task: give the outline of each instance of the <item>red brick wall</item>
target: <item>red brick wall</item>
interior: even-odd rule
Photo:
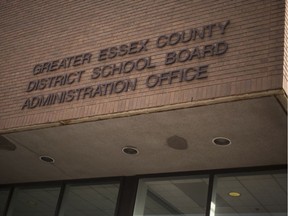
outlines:
[[[288,9],[287,0],[285,0],[285,30],[284,41],[285,39],[284,48],[284,55],[283,72],[283,88],[285,91],[286,95],[288,95]]]
[[[1,0],[0,5],[0,45],[1,49],[0,56],[1,73],[0,80],[0,129],[3,133],[8,129],[100,115],[125,112],[181,103],[231,96],[282,88],[283,70],[284,19],[285,8],[284,1],[272,0],[230,1],[226,0],[216,1],[184,1],[84,1],[39,1]],[[100,83],[110,82],[131,78],[137,78],[137,85],[136,90],[103,96],[98,96],[65,103],[22,110],[23,105],[28,98],[90,86],[94,87]],[[194,47],[214,44],[220,41],[225,41],[229,48],[224,54],[207,57],[170,65],[164,65],[166,53]],[[217,26],[213,28],[213,33],[210,38],[206,35],[204,39],[197,38],[193,41],[160,48],[156,48],[156,41],[159,36],[196,28],[211,24],[223,23],[230,20],[223,35]],[[207,77],[202,79],[195,79],[189,82],[175,82],[169,85],[167,81],[163,81],[163,85],[152,88],[147,88],[145,81],[149,75],[162,73],[184,68],[197,67],[201,65],[208,65]],[[92,70],[96,67],[139,59],[144,57],[151,57],[153,63],[157,67],[98,79],[91,79]],[[82,65],[40,74],[33,75],[33,69],[35,65],[81,54],[88,52],[92,54],[91,62]],[[65,86],[58,86],[41,90],[26,92],[29,81],[85,70],[80,82]],[[143,40],[148,38],[147,51],[123,56],[118,56],[109,60],[98,61],[99,51],[106,48]]]

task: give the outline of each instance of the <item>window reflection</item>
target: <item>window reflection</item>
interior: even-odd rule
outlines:
[[[287,212],[287,178],[286,173],[262,173],[244,174],[224,176],[216,176],[216,181],[214,191],[216,192],[214,196],[216,201],[215,212],[215,216],[245,216],[249,215],[258,216],[256,215],[266,216],[270,215],[277,216],[286,216]]]
[[[80,185],[67,185],[63,199],[62,206],[60,212],[60,216],[81,216],[83,215],[88,216],[114,216],[117,200],[119,188],[119,184],[99,184],[101,185],[93,184],[84,184]]]
[[[287,216],[287,177],[286,170],[281,171],[257,172],[235,174],[215,175],[214,180],[212,198],[210,206],[210,216]],[[167,215],[198,216],[202,216],[206,215],[208,199],[208,189],[209,181],[208,176],[190,176],[188,177],[169,177],[140,179],[134,209],[134,216],[162,216]],[[62,198],[59,203],[61,203],[59,216],[93,216],[114,216],[117,203],[120,184],[118,182],[110,183],[93,183],[66,184]],[[51,185],[47,187],[16,187],[13,192],[8,211],[8,216],[54,216],[60,193],[60,187]],[[0,216],[4,216],[4,212],[6,207],[9,194],[9,189],[3,187],[0,191]]]
[[[0,190],[0,216],[4,216],[4,213],[5,209],[9,194],[9,189],[3,189],[5,188],[1,189]]]
[[[137,194],[136,203],[134,210],[134,215],[139,216],[146,215],[144,216],[163,215],[182,215],[184,216],[205,215],[207,201],[208,185],[208,177],[182,177],[180,178],[169,178],[149,179],[145,179],[140,181]]]
[[[38,215],[45,216],[54,216],[59,195],[60,187],[45,187],[41,188],[16,188],[13,194],[11,204],[8,212],[8,216],[40,216]]]

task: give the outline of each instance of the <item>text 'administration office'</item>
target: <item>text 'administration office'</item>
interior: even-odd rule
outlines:
[[[232,216],[237,215],[285,216],[287,211],[287,178],[286,174],[287,140],[287,89],[285,15],[285,1],[267,0],[173,1],[36,1],[0,0],[0,66],[0,216],[68,215],[73,216],[83,215],[118,216],[141,215]]]

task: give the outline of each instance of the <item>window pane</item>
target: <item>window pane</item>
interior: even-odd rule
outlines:
[[[4,216],[4,212],[7,202],[7,201],[9,194],[9,189],[0,189],[0,216]]]
[[[59,187],[46,187],[44,188],[16,188],[13,194],[11,204],[8,212],[8,216],[54,216],[57,203],[59,195],[60,189]]]
[[[216,197],[214,194],[214,203],[211,205],[212,213],[213,214],[213,208],[216,216],[238,216],[257,215],[266,216],[270,215],[277,216],[286,216],[287,208],[287,178],[286,173],[274,172],[267,173],[267,172],[236,175],[217,176],[215,180],[215,185]]]
[[[138,188],[136,202],[134,210],[134,215],[138,216],[167,215],[200,216],[205,215],[207,200],[208,189],[208,185],[209,179],[205,176],[206,177],[200,176],[202,177],[192,177],[170,178],[146,179],[140,180]]]
[[[119,188],[119,184],[89,184],[84,185],[67,185],[64,196],[60,213],[61,216],[83,216],[81,215],[90,216],[114,216],[117,200]]]

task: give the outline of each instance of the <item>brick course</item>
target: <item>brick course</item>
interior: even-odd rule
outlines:
[[[283,88],[287,96],[288,94],[288,61],[288,8],[287,1],[285,1],[285,30],[284,41],[285,39],[284,46],[284,55],[283,72]]]
[[[284,27],[285,8],[284,1],[273,0],[229,1],[224,0],[216,1],[202,1],[198,0],[190,1],[91,1],[37,1],[1,0],[0,5],[0,43],[1,47],[0,58],[1,69],[0,86],[0,131],[26,126],[51,123],[73,119],[118,113],[183,103],[244,94],[282,88],[283,77]],[[20,110],[26,99],[33,96],[69,90],[128,78],[138,78],[137,90],[65,103],[31,109]],[[168,35],[174,32],[179,32],[227,20],[231,20],[223,35],[216,31],[211,38],[198,39],[188,42],[162,48],[157,48],[155,44],[158,37],[163,34]],[[194,67],[208,64],[208,78],[189,82],[166,84],[149,89],[144,84],[147,77],[152,74],[157,74],[183,68]],[[212,44],[219,41],[226,41],[230,47],[224,55],[208,57],[171,65],[164,65],[166,53],[208,44]],[[92,69],[95,67],[129,61],[150,56],[157,66],[153,69],[148,69],[94,80],[90,78]],[[91,63],[43,74],[33,75],[33,67],[37,64],[80,54],[87,52],[93,53]],[[79,71],[85,70],[81,82],[66,86],[60,86],[48,89],[26,92],[27,84],[33,80]],[[103,49],[142,40],[149,39],[147,51],[103,61],[98,61],[99,52]]]

